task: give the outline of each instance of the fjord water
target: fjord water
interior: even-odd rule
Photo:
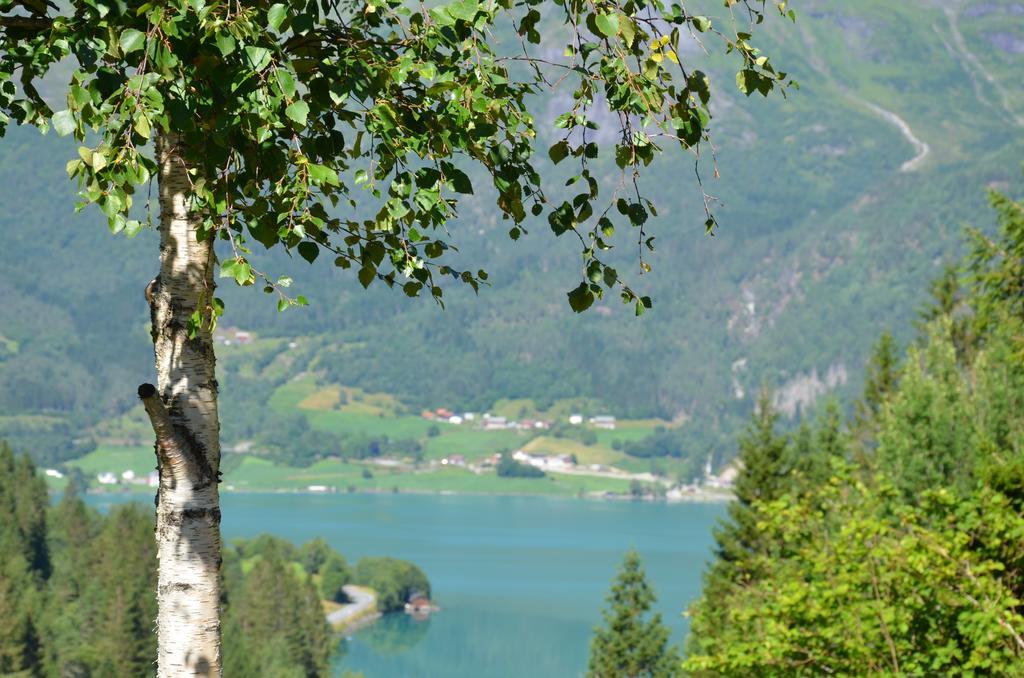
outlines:
[[[391,616],[341,642],[332,666],[337,676],[347,671],[363,672],[368,678],[436,676],[446,678],[561,677],[581,675],[585,671],[589,640],[622,555],[630,547],[639,551],[658,598],[657,609],[672,630],[672,642],[681,643],[687,625],[680,613],[699,593],[703,568],[712,550],[712,527],[725,510],[724,504],[662,504],[523,497],[457,496],[395,494],[370,495],[246,494],[228,493],[222,496],[224,538],[229,539],[269,532],[299,544],[321,535],[353,564],[362,555],[384,555],[413,560],[428,574],[440,612],[425,621],[416,621],[403,614]]]

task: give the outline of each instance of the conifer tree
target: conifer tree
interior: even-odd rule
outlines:
[[[35,473],[35,468],[26,454],[17,459],[12,449],[0,440],[0,675],[15,674],[36,669],[42,650],[37,621],[42,604],[42,588],[50,570],[45,518],[48,499],[45,484]]]
[[[909,349],[903,377],[898,390],[890,398],[880,417],[876,458],[877,465],[911,501],[921,492],[939,487],[955,487],[968,492],[974,485],[972,474],[977,457],[968,386],[963,381],[951,335],[951,320],[943,317],[930,325],[928,342],[923,349],[913,346]]]
[[[693,620],[687,642],[687,652],[699,651],[704,634],[714,634],[717,626],[716,617],[725,610],[710,601],[723,601],[735,586],[756,580],[761,574],[755,557],[773,545],[766,541],[758,528],[759,514],[755,502],[769,502],[796,488],[793,477],[789,473],[791,460],[794,454],[786,437],[776,432],[778,414],[774,408],[770,390],[762,387],[757,406],[745,431],[739,440],[738,462],[741,468],[734,487],[735,500],[729,503],[727,520],[714,532],[716,543],[714,562],[704,576],[704,596],[691,610]],[[811,450],[813,438],[807,426],[802,438],[805,449]]]
[[[709,575],[710,579],[740,580],[752,574],[743,563],[762,546],[759,532],[756,526],[758,518],[753,505],[755,501],[770,501],[777,498],[790,487],[788,463],[788,439],[776,432],[778,414],[773,405],[771,392],[765,387],[760,394],[757,407],[746,430],[739,440],[738,463],[741,468],[734,487],[736,501],[729,503],[727,523],[715,533],[718,560]]]
[[[662,623],[659,613],[646,618],[655,599],[655,594],[646,579],[639,554],[631,550],[626,554],[607,600],[608,605],[603,614],[605,625],[597,629],[591,644],[588,678],[667,678],[679,675],[681,660],[674,646],[668,645],[669,631]]]
[[[873,348],[866,370],[864,390],[861,399],[856,402],[853,429],[858,451],[863,453],[872,443],[877,433],[878,419],[881,407],[887,396],[895,390],[899,379],[899,358],[897,345],[891,331],[885,330]]]
[[[229,623],[231,628],[237,631],[240,641],[255,653],[250,662],[254,665],[255,675],[284,675],[282,667],[288,666],[289,673],[297,667],[301,668],[299,675],[318,676],[325,674],[330,653],[328,633],[319,598],[311,581],[298,582],[290,565],[283,559],[280,549],[272,547],[264,550],[247,576],[239,597],[229,608]]]
[[[845,456],[848,451],[847,434],[843,428],[843,416],[838,402],[830,398],[825,403],[818,415],[814,427],[803,421],[789,448],[789,460],[786,466],[791,475],[789,481],[793,488],[803,493],[811,492],[827,481],[831,474],[831,459]]]

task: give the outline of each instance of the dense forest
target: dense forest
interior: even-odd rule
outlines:
[[[53,507],[45,486],[28,455],[16,455],[8,444],[0,442],[0,543],[0,674],[19,676],[141,676],[154,674],[157,567],[152,511],[138,504],[124,504],[104,515],[86,506],[74,482]],[[363,558],[353,567],[321,538],[298,547],[268,534],[249,540],[237,540],[224,549],[222,570],[223,644],[225,675],[299,677],[325,676],[336,641],[326,623],[322,600],[346,602],[342,586],[353,582],[376,589],[381,612],[400,610],[412,592],[430,593],[430,584],[423,572],[410,562],[387,558]]]
[[[816,422],[783,434],[771,398],[764,395],[738,446],[743,468],[728,519],[718,532],[716,557],[706,576],[703,598],[693,607],[686,668],[695,675],[1024,675],[1024,239],[1024,205],[997,193],[991,194],[999,225],[996,237],[971,229],[967,257],[932,284],[932,300],[921,310],[918,337],[900,357],[891,335],[879,339],[866,373],[864,391],[853,417],[844,422],[837,407],[823,408]]]
[[[269,300],[223,286],[228,325],[297,341],[298,347],[274,363],[273,375],[224,369],[222,399],[225,443],[281,428],[265,408],[269,389],[303,371],[315,371],[325,381],[395,395],[413,411],[431,405],[483,411],[500,398],[533,398],[541,408],[565,398],[588,397],[613,414],[686,421],[672,445],[703,461],[711,451],[722,461],[764,381],[774,386],[787,419],[828,390],[840,396],[855,393],[878,326],[890,326],[901,343],[911,338],[904,319],[924,296],[924,283],[938,273],[957,247],[959,225],[980,211],[979,186],[1008,187],[1022,149],[1018,126],[1005,109],[1019,104],[1017,92],[977,95],[978,81],[1009,82],[1020,59],[992,42],[993,25],[1013,27],[1022,21],[1008,2],[967,2],[954,25],[940,6],[924,0],[907,2],[818,0],[801,9],[795,30],[765,27],[766,47],[804,86],[787,100],[747,102],[725,91],[714,116],[720,182],[706,182],[722,202],[717,236],[705,237],[699,191],[687,190],[694,168],[683,159],[646,178],[645,187],[660,208],[652,272],[641,279],[656,305],[640,320],[616,304],[601,304],[586,316],[574,317],[562,297],[577,273],[559,264],[575,256],[539,222],[513,249],[485,194],[469,201],[452,228],[466,231],[457,260],[475,261],[490,272],[489,288],[446,295],[446,309],[376,289],[364,291],[348,276],[298,260],[270,258],[264,268],[292,276],[311,306],[279,317]],[[20,199],[7,202],[0,223],[5,235],[0,268],[0,433],[47,465],[78,456],[92,444],[96,425],[133,406],[135,387],[152,369],[143,289],[153,276],[154,234],[148,230],[114,248],[97,212],[72,213],[75,199],[63,169],[75,148],[34,131],[10,129],[0,160],[0,187]],[[931,149],[926,162],[901,171],[916,149],[873,105],[897,113]],[[712,78],[734,77],[712,63]],[[622,272],[636,253],[622,251]]]

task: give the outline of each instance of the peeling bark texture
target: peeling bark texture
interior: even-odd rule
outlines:
[[[140,385],[139,393],[154,428],[160,476],[156,513],[156,535],[159,561],[158,612],[158,676],[221,676],[219,574],[221,555],[218,473],[220,457],[214,351],[209,327],[200,328],[193,339],[188,336],[188,321],[194,310],[202,310],[212,301],[213,289],[213,240],[197,238],[200,219],[188,207],[191,182],[177,136],[163,135],[158,138],[160,222],[160,273],[145,291],[150,304],[158,385]]]

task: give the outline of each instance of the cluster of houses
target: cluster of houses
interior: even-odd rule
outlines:
[[[427,420],[459,425],[472,422],[477,422],[477,427],[486,430],[542,430],[551,428],[554,422],[538,419],[523,419],[518,421],[489,413],[485,413],[479,416],[473,412],[466,412],[459,414],[446,408],[441,407],[434,410],[425,410],[421,413],[421,417]],[[568,417],[568,424],[578,426],[587,423],[595,428],[609,430],[614,430],[616,426],[615,416],[605,415],[594,416],[587,419],[581,414],[573,414]]]
[[[564,471],[576,468],[576,459],[571,455],[555,455],[551,456],[527,453],[521,450],[517,450],[512,453],[512,458],[518,462],[536,467],[546,471]],[[441,466],[447,466],[467,468],[471,466],[464,455],[458,454],[451,454],[440,460]],[[480,460],[478,464],[481,468],[495,467],[500,463],[503,456],[502,453],[495,453]]]
[[[146,475],[138,475],[132,470],[128,469],[119,474],[109,471],[100,472],[96,477],[97,482],[102,485],[115,485],[120,484],[154,487],[159,487],[159,476],[157,471],[152,471]]]
[[[152,487],[159,487],[159,474],[155,470],[145,475],[137,475],[132,469],[127,469],[118,474],[112,471],[105,471],[101,472],[96,475],[96,481],[101,485],[116,485],[120,484],[131,485],[138,485]],[[58,479],[64,478],[64,474],[59,470],[48,467],[45,471],[45,476]]]
[[[216,344],[226,346],[244,346],[250,344],[257,337],[250,331],[244,330],[234,326],[228,327],[222,327],[218,326],[214,332],[213,339]],[[298,342],[292,341],[287,344],[289,349],[297,348]]]
[[[214,330],[214,342],[218,344],[226,346],[237,345],[246,345],[251,343],[254,337],[252,333],[235,327],[218,327]]]
[[[446,408],[438,408],[434,410],[426,410],[421,413],[422,418],[431,421],[435,421],[458,425],[466,423],[475,423],[478,428],[485,430],[498,430],[545,429],[550,428],[551,422],[546,421],[525,419],[521,421],[515,421],[502,416],[498,416],[487,413],[480,415],[473,412],[466,412],[458,414]]]

